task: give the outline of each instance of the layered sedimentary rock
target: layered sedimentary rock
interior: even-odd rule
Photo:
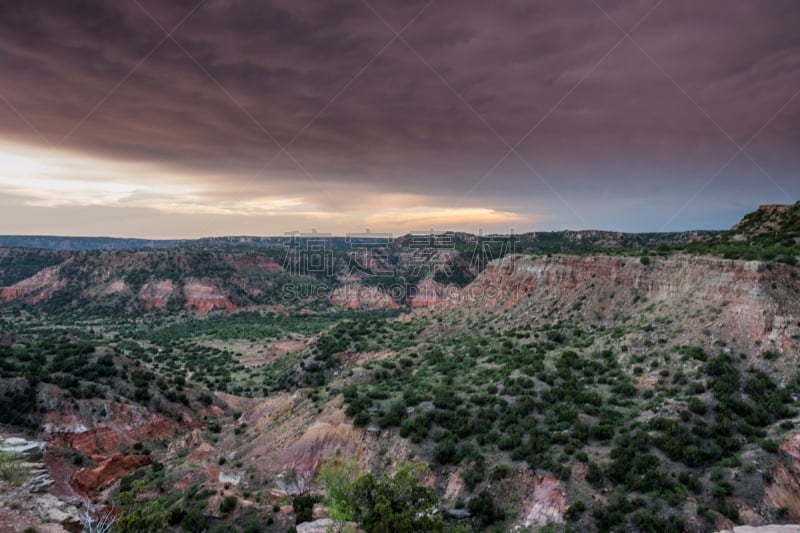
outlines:
[[[781,349],[796,345],[796,337],[800,332],[800,282],[796,268],[788,265],[701,257],[678,256],[651,259],[644,265],[639,258],[604,256],[564,256],[542,257],[513,256],[494,262],[471,284],[462,291],[459,301],[510,307],[521,301],[539,302],[556,299],[565,307],[580,299],[587,299],[595,303],[593,310],[602,313],[631,303],[644,302],[695,308],[710,305],[717,306],[721,311],[715,320],[723,328],[730,326],[730,335],[745,335],[752,341],[774,341]]]

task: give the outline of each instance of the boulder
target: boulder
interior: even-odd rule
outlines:
[[[464,509],[448,509],[448,515],[452,518],[459,520],[465,520],[471,518],[471,513]]]
[[[45,442],[36,442],[28,441],[24,439],[15,437],[11,437],[4,439],[0,439],[0,451],[11,454],[24,457],[33,460],[41,460],[45,446]]]
[[[326,519],[321,519],[310,522],[305,522],[297,525],[296,527],[297,533],[325,533],[336,530],[336,524],[333,520],[325,518]],[[357,527],[356,523],[346,523],[347,526]]]

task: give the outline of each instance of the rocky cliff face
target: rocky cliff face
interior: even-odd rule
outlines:
[[[10,477],[7,469],[4,473],[4,478],[0,485],[0,498],[4,503],[0,509],[0,531],[7,532],[24,531],[28,528],[55,533],[84,531],[81,521],[78,506],[82,503],[78,499],[59,493],[56,479],[50,465],[50,455],[45,442],[32,442],[18,437],[4,438],[0,437],[0,452],[12,461],[14,466],[14,475]]]
[[[666,319],[684,322],[686,330],[707,329],[725,341],[746,340],[752,345],[770,346],[783,351],[797,351],[800,332],[800,269],[789,265],[719,259],[706,257],[675,256],[667,258],[650,258],[644,265],[639,258],[602,256],[571,256],[535,257],[514,256],[490,264],[482,275],[460,293],[455,302],[484,303],[492,307],[526,309],[541,308],[545,302],[556,303],[561,311],[579,304],[584,314],[608,323],[613,321],[615,313],[648,309],[657,311]],[[707,309],[694,320],[686,321],[685,312],[696,312]]]
[[[170,299],[175,294],[176,286],[172,280],[155,280],[145,284],[140,291],[138,296],[141,301],[145,303],[146,310],[150,311],[154,309],[160,309],[165,307]]]
[[[17,283],[9,287],[0,288],[0,301],[6,302],[25,297],[32,303],[38,302],[63,286],[63,281],[58,278],[59,267],[49,267],[39,272],[33,276]]]
[[[216,309],[221,309],[230,312],[235,311],[237,308],[223,291],[211,283],[195,279],[190,279],[184,284],[183,291],[188,309],[205,314]]]
[[[331,305],[341,308],[352,309],[364,308],[371,309],[394,309],[401,308],[399,304],[393,300],[391,291],[387,291],[377,287],[365,286],[358,283],[349,283],[334,289],[329,298]]]
[[[152,463],[150,456],[135,454],[136,445],[154,446],[153,442],[165,442],[202,425],[186,407],[182,410],[180,418],[156,412],[145,406],[114,401],[94,399],[90,400],[72,400],[55,386],[40,384],[37,401],[47,409],[42,418],[42,438],[47,445],[46,454],[48,470],[56,484],[55,492],[71,496],[92,497],[97,490],[108,485],[135,469]],[[77,468],[71,459],[77,454],[97,463],[96,467]]]
[[[280,274],[284,268],[270,257],[216,253],[196,253],[128,251],[129,252],[76,252],[58,265],[45,268],[32,276],[0,289],[0,303],[18,302],[30,305],[42,304],[50,311],[102,309],[115,312],[148,312],[172,305],[171,309],[183,308],[201,314],[216,310],[232,312],[243,306],[263,304],[275,300],[273,284],[268,278]]]
[[[83,468],[76,473],[73,484],[78,491],[83,494],[90,494],[123,477],[133,470],[151,464],[152,460],[150,456],[146,455],[132,455],[126,456],[118,454],[109,457],[103,460],[100,465],[95,468]]]
[[[246,253],[169,251],[105,251],[101,252],[75,252],[59,265],[45,268],[32,276],[0,289],[0,303],[40,304],[46,312],[71,311],[136,314],[183,309],[202,315],[215,311],[234,312],[240,309],[269,305],[298,304],[308,300],[324,301],[338,308],[393,309],[409,304],[416,307],[434,304],[442,300],[443,286],[427,278],[417,286],[401,282],[387,289],[361,283],[367,272],[354,271],[346,255],[338,256],[328,275],[317,278],[295,265],[288,265],[288,271],[273,257]],[[460,279],[471,279],[475,275],[463,258],[438,255],[419,257],[410,252],[397,252],[395,265],[384,258],[368,263],[374,272],[385,273],[398,269],[403,272],[411,272],[427,264],[436,269],[449,262],[460,271]]]
[[[430,279],[421,281],[412,292],[409,299],[412,307],[426,307],[439,304],[447,301],[455,294],[459,293],[458,287],[453,285],[447,286]]]

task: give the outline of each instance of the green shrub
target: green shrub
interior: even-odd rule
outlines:
[[[207,519],[201,509],[195,508],[185,514],[181,521],[181,528],[185,531],[193,533],[199,533],[205,531],[207,527]],[[170,521],[173,520],[171,516]]]
[[[13,456],[12,454],[4,452],[0,452],[0,479],[14,485],[18,485],[22,484],[28,475],[29,467],[25,465],[21,458]]]
[[[776,440],[772,439],[763,439],[760,444],[763,449],[769,453],[773,454],[777,454],[779,450],[779,444]]]
[[[455,442],[451,439],[447,439],[436,444],[433,450],[433,459],[438,463],[444,465],[456,462],[457,455]]]
[[[313,515],[313,505],[319,502],[319,497],[310,495],[301,495],[293,497],[293,508],[295,515],[295,523],[298,524],[312,521]]]
[[[369,424],[370,420],[370,415],[366,412],[361,411],[357,414],[354,419],[354,425],[358,427],[365,427]]]
[[[499,507],[495,503],[492,497],[488,492],[483,490],[475,497],[470,500],[467,507],[473,518],[481,527],[486,527],[496,522],[505,518],[505,512]]]
[[[577,521],[580,517],[586,510],[586,504],[582,501],[578,500],[571,505],[569,507],[565,514],[566,520],[572,522]]]
[[[475,464],[464,472],[463,477],[466,486],[469,491],[472,491],[484,478],[486,469],[484,461],[480,460],[475,462]]]
[[[264,528],[260,519],[256,517],[249,519],[242,530],[242,533],[261,533],[264,529]]]
[[[502,463],[497,465],[493,468],[491,476],[493,480],[498,480],[506,478],[511,472],[511,466],[504,463]]]
[[[224,515],[228,515],[236,508],[238,501],[237,497],[234,495],[227,495],[222,501],[220,505],[220,512]]]
[[[133,533],[167,531],[169,514],[165,508],[164,503],[157,499],[146,502],[136,503],[125,511],[119,516],[114,526],[114,531],[121,533]]]

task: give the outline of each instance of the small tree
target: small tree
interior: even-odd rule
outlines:
[[[157,499],[146,502],[136,504],[125,513],[119,516],[114,528],[114,532],[125,533],[155,533],[167,530],[168,526],[168,514],[161,501]]]
[[[363,474],[353,483],[352,492],[355,518],[367,533],[381,532],[392,533],[435,532],[444,531],[443,519],[433,513],[438,500],[434,489],[421,485],[422,479],[430,472],[425,464],[403,462],[399,464],[397,472],[393,475],[385,473],[376,479],[369,473]]]
[[[468,510],[474,517],[479,526],[486,527],[497,521],[505,518],[505,514],[503,510],[498,507],[494,502],[492,496],[486,490],[482,490],[475,498],[471,499],[468,505]]]
[[[352,500],[352,487],[357,475],[356,463],[354,459],[345,460],[340,458],[323,460],[317,482],[325,486],[326,494],[326,503],[328,507],[328,515],[335,523],[336,531],[340,532],[347,531],[346,523],[355,520],[355,511]]]
[[[220,511],[225,517],[229,514],[236,508],[238,501],[237,497],[234,495],[227,495],[222,501],[220,505]]]

